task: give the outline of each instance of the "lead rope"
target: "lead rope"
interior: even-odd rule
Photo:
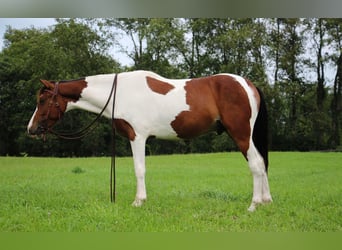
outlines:
[[[114,116],[115,102],[116,98],[117,82],[117,78],[118,74],[116,74],[114,80],[114,90],[113,97],[112,116],[112,155],[111,162],[110,181],[110,194],[111,202],[114,203],[115,203],[116,193],[116,178],[115,159],[116,147],[115,140],[115,136],[116,132],[115,127]]]

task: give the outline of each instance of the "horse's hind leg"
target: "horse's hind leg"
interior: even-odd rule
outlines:
[[[252,202],[248,210],[253,212],[259,204],[271,202],[272,200],[269,187],[268,181],[268,177],[267,175],[264,161],[262,157],[255,147],[253,142],[251,141],[249,148],[247,151],[247,155],[246,157],[248,161],[249,167],[253,176],[253,195]]]
[[[231,119],[232,115],[228,112],[220,118],[222,123],[226,128],[228,132],[232,138],[236,143],[248,162],[249,167],[251,172],[253,176],[253,195],[252,202],[248,210],[253,212],[258,204],[264,203],[272,201],[271,195],[270,194],[267,175],[264,161],[262,157],[256,148],[251,137],[251,132],[250,127],[249,120],[248,116],[235,117],[235,119]]]

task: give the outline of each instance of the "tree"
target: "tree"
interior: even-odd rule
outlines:
[[[105,32],[114,32],[118,29],[128,35],[133,45],[133,51],[128,51],[124,48],[121,49],[132,59],[134,63],[133,67],[132,67],[127,70],[150,70],[160,74],[166,77],[175,78],[183,76],[178,68],[171,62],[177,60],[177,56],[173,50],[174,46],[178,43],[181,38],[177,23],[177,19],[157,18],[121,18],[117,19],[106,19],[98,24],[107,28]],[[113,31],[113,27],[117,29]]]
[[[16,30],[9,28],[5,35],[5,48],[0,54],[0,67],[1,71],[0,82],[0,112],[2,119],[0,123],[0,155],[18,155],[23,152],[33,155],[47,154],[52,155],[61,155],[74,154],[80,146],[80,141],[67,143],[54,139],[50,139],[45,143],[40,141],[34,142],[26,136],[26,126],[35,106],[35,99],[36,91],[41,87],[38,79],[43,78],[52,80],[71,79],[94,74],[107,73],[119,70],[119,65],[104,53],[108,48],[106,41],[102,40],[91,28],[72,19],[64,20],[59,20],[57,25],[49,29],[34,29]],[[82,112],[79,117],[76,125],[76,115],[68,114],[63,119],[63,126],[72,129],[76,129],[87,119],[87,115]],[[97,140],[103,140],[104,133]],[[105,151],[101,147],[100,152]]]
[[[301,98],[305,93],[307,89],[302,76],[303,62],[303,36],[299,35],[302,29],[302,20],[298,19],[276,19],[271,21],[276,25],[271,24],[272,30],[269,32],[270,36],[269,48],[270,48],[269,54],[274,58],[275,71],[274,78],[275,79],[274,88],[279,96],[280,98],[276,100],[282,108],[280,113],[274,115],[282,117],[275,118],[278,122],[278,127],[280,123],[283,128],[277,131],[274,131],[273,137],[277,137],[289,146],[293,147],[294,145],[298,146],[297,150],[302,140],[299,133],[301,121],[300,116],[301,116],[300,111],[302,103]]]
[[[333,97],[331,103],[332,129],[332,131],[330,139],[330,143],[332,147],[336,147],[341,145],[341,139],[340,135],[341,131],[342,115],[342,84],[342,19],[329,19],[328,21],[329,33],[331,37],[330,41],[335,48],[336,53],[331,57],[333,61],[336,66],[336,73],[333,88]]]
[[[0,154],[17,155],[24,152],[34,155],[106,155],[110,153],[109,144],[111,127],[105,119],[88,139],[68,143],[51,138],[45,143],[28,139],[25,133],[26,125],[35,105],[35,92],[40,88],[39,79],[44,78],[55,80],[67,79],[90,75],[141,69],[154,71],[168,78],[178,78],[197,77],[224,72],[238,74],[248,78],[264,91],[268,108],[271,137],[271,148],[277,150],[318,150],[338,147],[341,142],[341,120],[342,44],[341,19],[305,19],[203,18],[128,18],[124,19],[58,19],[57,25],[44,29],[7,30],[5,37],[5,48],[0,54]],[[237,149],[227,134],[217,136],[212,132],[191,141],[172,142],[150,139],[147,151],[151,154],[227,151]],[[132,48],[120,45],[127,55],[133,59],[134,65],[123,68],[107,54],[111,45],[117,42],[118,32],[124,33],[132,43]],[[92,115],[82,111],[74,111],[64,117],[60,128],[68,131],[77,129],[88,123],[92,119]],[[129,141],[118,136],[117,141],[117,151],[119,155],[130,155]],[[334,82],[329,86],[328,68],[331,64],[336,70]],[[93,145],[87,143],[90,137]]]
[[[327,20],[322,18],[316,18],[312,19],[307,19],[303,22],[306,27],[303,33],[308,35],[306,38],[307,46],[313,54],[312,58],[307,58],[306,64],[308,67],[314,69],[316,76],[315,88],[315,103],[312,104],[313,108],[311,114],[311,119],[315,121],[312,125],[312,136],[314,140],[312,147],[318,150],[326,147],[326,141],[330,128],[330,119],[327,112],[326,103],[328,94],[328,90],[326,86],[325,71],[328,60],[327,52],[325,52],[328,45],[328,33]]]

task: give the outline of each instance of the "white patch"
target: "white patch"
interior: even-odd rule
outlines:
[[[103,75],[88,76],[84,79],[87,83],[87,87],[82,90],[80,99],[76,102],[68,102],[67,106],[66,111],[67,112],[73,109],[80,109],[95,113],[99,113],[103,108],[105,104],[108,99],[112,85],[115,74],[107,74]],[[111,118],[111,105],[109,104],[105,113],[104,114],[107,118]]]
[[[31,118],[27,127],[27,131],[29,134],[29,131],[32,127],[34,118],[37,112],[38,109],[37,106]]]
[[[124,119],[129,122],[136,132],[137,133],[146,136],[152,135],[161,138],[169,139],[172,138],[177,138],[177,134],[173,129],[170,124],[176,117],[180,113],[185,110],[189,110],[189,105],[186,104],[186,93],[184,87],[187,80],[172,80],[161,77],[151,72],[141,71],[136,71],[136,72],[120,74],[118,80],[118,88],[117,92],[118,96],[115,111],[115,117]],[[175,87],[165,95],[161,95],[151,90],[146,83],[146,75],[171,84]]]
[[[173,80],[164,78],[152,72],[144,71],[135,71],[131,72],[119,73],[117,81],[117,89],[114,118],[123,119],[131,125],[137,134],[147,137],[151,135],[161,138],[169,139],[172,138],[177,138],[177,134],[170,125],[179,113],[185,110],[189,110],[189,105],[186,104],[186,93],[184,87],[187,80]],[[76,102],[69,102],[66,111],[74,109],[81,109],[96,113],[100,112],[108,99],[115,74],[109,74],[107,75],[101,75],[86,77],[87,86],[83,91],[80,99]],[[146,75],[162,81],[167,82],[171,84],[175,87],[165,95],[161,95],[151,90],[148,86],[146,80]],[[104,117],[111,118],[112,110],[112,99],[104,113]]]

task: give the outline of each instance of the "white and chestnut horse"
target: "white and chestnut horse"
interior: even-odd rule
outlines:
[[[133,155],[135,172],[137,183],[137,190],[133,206],[141,206],[147,198],[145,184],[145,144],[148,137],[152,136],[164,139],[190,139],[208,131],[214,126],[218,124],[227,131],[237,145],[248,162],[253,178],[253,197],[249,210],[253,212],[258,204],[272,202],[268,181],[267,113],[264,99],[260,91],[248,80],[234,74],[219,74],[201,78],[191,79],[167,79],[148,71],[135,71],[123,73],[89,76],[81,79],[61,82],[59,84],[41,79],[43,86],[38,94],[36,109],[28,125],[28,134],[33,135],[42,135],[49,131],[65,112],[74,109],[81,109],[99,114],[104,106],[103,115],[112,120],[113,100],[115,100],[115,105],[113,116],[116,130],[130,140]],[[114,77],[117,77],[116,99],[111,91]],[[109,101],[109,105],[105,105],[107,100]],[[108,98],[111,92],[113,97]]]

